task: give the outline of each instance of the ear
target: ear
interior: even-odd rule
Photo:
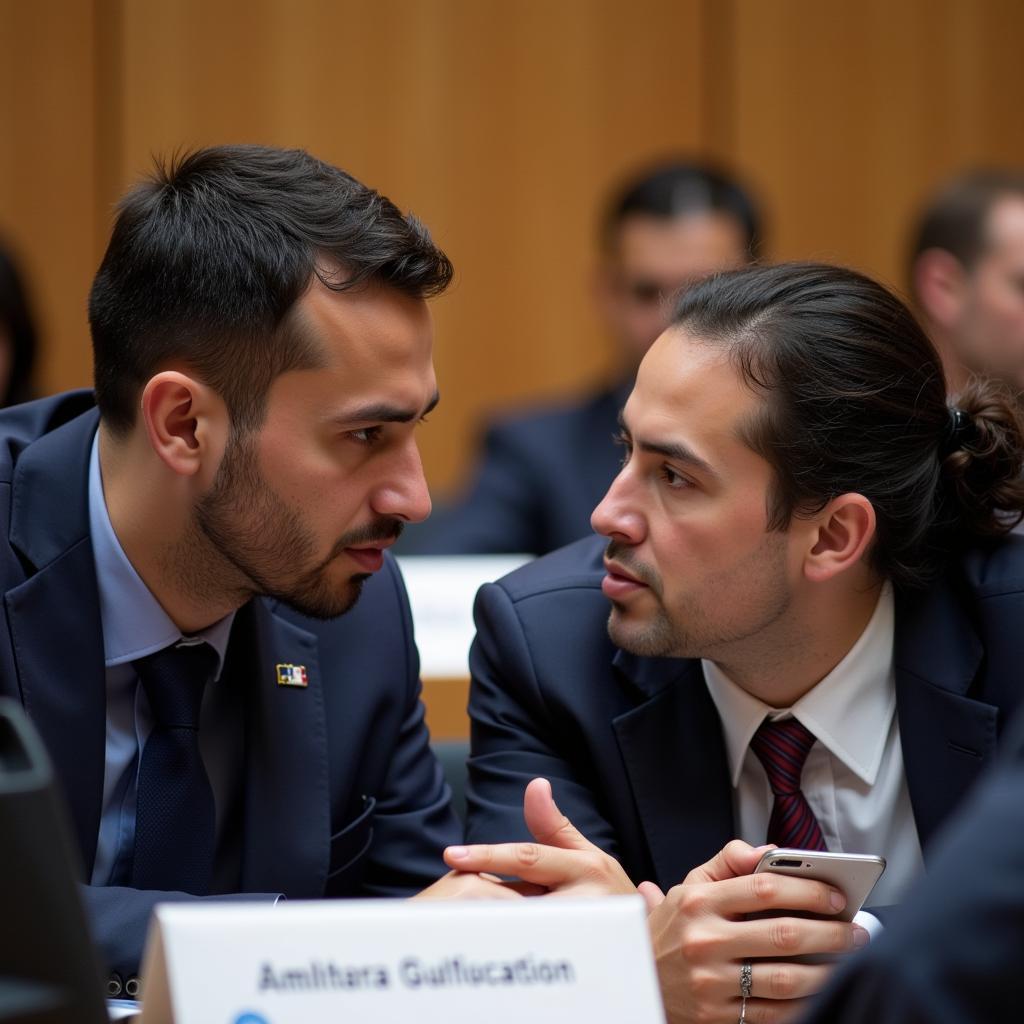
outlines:
[[[946,330],[952,329],[960,319],[967,290],[967,272],[957,258],[947,251],[933,248],[926,250],[919,256],[914,265],[914,288],[923,311],[932,322]]]
[[[859,564],[874,536],[876,525],[876,518],[873,506],[867,498],[858,493],[847,493],[834,498],[814,520],[817,524],[812,546],[804,558],[804,576],[812,582],[825,582]]]
[[[142,393],[140,414],[152,449],[168,468],[180,476],[195,476],[206,466],[218,462],[227,438],[229,421],[223,400],[210,387],[194,377],[178,371],[162,371],[149,380]]]

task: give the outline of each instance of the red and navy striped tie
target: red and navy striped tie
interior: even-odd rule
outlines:
[[[827,849],[819,824],[800,788],[801,775],[808,754],[817,738],[794,717],[782,720],[764,720],[751,742],[751,747],[764,766],[775,800],[768,828],[767,842],[783,847],[823,851]]]

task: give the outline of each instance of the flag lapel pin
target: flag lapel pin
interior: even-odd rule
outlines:
[[[277,686],[283,686],[304,688],[308,686],[308,677],[306,667],[302,665],[287,663],[280,663],[276,665]]]

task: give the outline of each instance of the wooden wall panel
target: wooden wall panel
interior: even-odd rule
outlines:
[[[41,391],[86,384],[90,368],[85,311],[86,293],[108,235],[112,203],[158,152],[217,142],[259,142],[303,147],[352,171],[425,219],[457,264],[457,285],[437,305],[437,364],[445,401],[422,434],[428,474],[441,489],[459,479],[479,417],[496,406],[581,385],[607,367],[608,357],[589,299],[596,211],[610,184],[639,162],[669,152],[702,151],[736,165],[758,190],[770,214],[768,256],[850,262],[901,286],[907,227],[920,198],[941,179],[964,166],[988,162],[1024,165],[1024,4],[1016,0],[637,0],[459,0],[177,0],[165,4],[131,0],[0,0],[0,227],[24,256],[48,342],[38,377]],[[431,693],[432,721],[445,734],[464,729],[462,686]]]
[[[0,0],[0,223],[26,257],[49,342],[39,377],[43,391],[85,383],[89,372],[84,298],[108,232],[113,201],[158,152],[223,140],[300,145],[351,170],[422,216],[457,263],[457,285],[436,306],[439,337],[436,357],[445,400],[422,437],[428,473],[441,489],[459,478],[478,418],[496,405],[564,391],[602,372],[609,358],[588,298],[596,211],[611,182],[638,162],[668,151],[703,150],[739,165],[769,207],[771,256],[839,258],[901,284],[906,229],[920,197],[943,177],[969,162],[1024,162],[1024,93],[1018,43],[1024,32],[1024,6],[1016,0],[638,0],[626,11],[617,0],[311,0],[177,0],[172,5],[119,0],[57,0],[45,6]]]
[[[221,0],[180,0],[173,4],[121,3],[123,73],[118,116],[122,125],[119,176],[122,187],[147,165],[151,152],[227,140],[299,145],[355,173],[425,219],[458,266],[453,292],[437,303],[438,343],[436,359],[444,402],[423,434],[424,456],[431,482],[443,488],[459,475],[479,417],[494,406],[579,385],[605,368],[609,357],[591,309],[589,293],[596,209],[607,188],[625,169],[654,155],[698,146],[700,1],[636,0],[627,13],[615,0],[385,0],[375,3],[259,0],[242,5]]]
[[[719,134],[719,149],[761,183],[761,191],[772,212],[771,251],[776,258],[824,258],[856,265],[902,288],[908,231],[919,202],[939,181],[965,167],[985,163],[1024,163],[1024,74],[1019,44],[1024,35],[1024,6],[1015,0],[861,0],[857,4],[841,0],[727,0],[715,9],[723,31],[731,41],[731,123]],[[707,89],[714,89],[714,68],[708,68]]]
[[[95,104],[95,17],[91,4],[67,0],[38,4],[0,0],[0,233],[14,249],[26,273],[42,337],[36,385],[42,392],[90,383],[91,363],[86,316],[86,301],[99,246],[95,199],[96,159]]]

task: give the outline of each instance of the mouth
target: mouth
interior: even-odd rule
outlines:
[[[371,544],[343,548],[344,553],[365,572],[373,573],[379,571],[383,564],[384,551],[395,543],[395,537],[387,540],[377,541]]]
[[[601,588],[606,597],[614,601],[622,600],[636,593],[649,589],[647,585],[625,570],[615,562],[605,559],[606,576],[602,580]]]

